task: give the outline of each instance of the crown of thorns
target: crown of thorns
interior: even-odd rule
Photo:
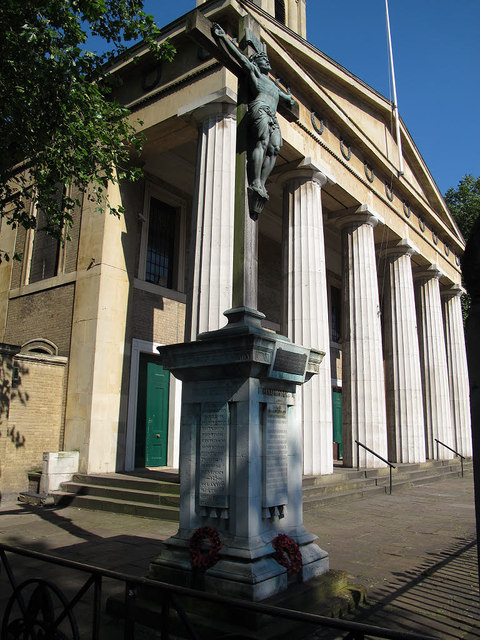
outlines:
[[[258,52],[260,53],[256,53],[250,56],[250,61],[254,62],[261,59],[267,59],[265,60],[269,61],[267,54],[264,52]]]

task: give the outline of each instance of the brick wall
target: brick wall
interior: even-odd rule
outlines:
[[[81,213],[77,207],[74,211],[73,216],[73,223],[68,232],[70,240],[66,242],[63,249],[65,253],[64,268],[64,273],[68,273],[76,271],[80,231],[81,221]],[[77,197],[81,202],[83,198],[81,193],[76,191],[72,195],[72,199]]]
[[[0,348],[0,373],[1,377],[0,396],[0,498],[5,501],[15,498],[18,493],[28,488],[28,471],[42,466],[42,457],[44,452],[61,450],[62,446],[67,358],[36,353],[14,354],[5,346]]]
[[[185,304],[146,291],[135,289],[133,297],[133,312],[132,335],[138,339],[165,344],[171,344],[184,341],[185,310]]]
[[[22,345],[29,341],[37,338],[46,339],[58,346],[58,355],[65,356],[69,354],[75,284],[70,284],[11,299],[9,302],[6,331],[4,340],[8,343]]]

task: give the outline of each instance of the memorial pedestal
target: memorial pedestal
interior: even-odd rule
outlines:
[[[150,577],[256,601],[284,591],[291,580],[303,582],[328,571],[328,554],[314,543],[316,537],[304,529],[302,511],[302,425],[294,418],[295,389],[316,373],[323,357],[322,352],[292,344],[288,339],[260,328],[263,315],[246,307],[225,312],[229,322],[225,328],[199,335],[196,342],[165,346],[160,349],[164,366],[183,382],[180,464],[181,493],[180,504],[180,526],[177,534],[165,542],[161,555],[151,563]],[[189,541],[196,529],[205,526],[216,528],[222,543],[218,562],[203,574],[191,569]],[[280,533],[290,536],[299,546],[302,557],[302,569],[290,579],[285,568],[274,559],[272,541]]]

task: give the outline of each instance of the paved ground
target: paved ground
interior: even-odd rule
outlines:
[[[462,479],[444,480],[437,483],[416,486],[389,496],[380,494],[353,502],[335,504],[305,513],[305,527],[318,535],[320,545],[330,553],[330,568],[346,570],[353,581],[368,588],[368,605],[355,613],[354,618],[383,626],[421,632],[443,638],[480,638],[480,615],[472,477]],[[150,559],[158,553],[161,541],[176,531],[176,524],[69,507],[61,509],[39,509],[12,505],[0,506],[0,541],[140,576],[146,574]],[[19,571],[22,576],[29,576],[34,569],[21,561]]]

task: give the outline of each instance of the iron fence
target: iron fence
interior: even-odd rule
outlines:
[[[167,640],[172,637],[172,621],[176,623],[175,638],[182,637],[194,640],[204,640],[212,636],[197,628],[185,603],[192,600],[208,602],[220,608],[228,608],[263,616],[270,616],[275,620],[282,619],[311,626],[310,634],[315,628],[335,630],[337,634],[344,634],[344,640],[361,640],[368,638],[399,640],[435,640],[430,636],[382,628],[360,623],[245,601],[135,576],[5,544],[0,544],[1,569],[5,572],[7,579],[2,581],[2,591],[6,586],[10,593],[1,595],[5,605],[1,622],[1,640],[82,640],[75,610],[90,592],[90,613],[81,612],[83,637],[93,640],[100,640],[102,614],[102,591],[105,580],[112,580],[123,586],[123,610],[121,616],[124,640],[135,640],[138,623],[138,614],[136,607],[137,594],[146,589],[156,594],[156,605],[160,604],[154,628],[163,640]],[[17,579],[9,558],[10,554],[73,570],[81,576],[81,586],[68,595],[57,584],[43,578],[29,577],[21,581]],[[234,635],[216,636],[218,640],[222,638],[249,638],[248,632],[240,631]]]

